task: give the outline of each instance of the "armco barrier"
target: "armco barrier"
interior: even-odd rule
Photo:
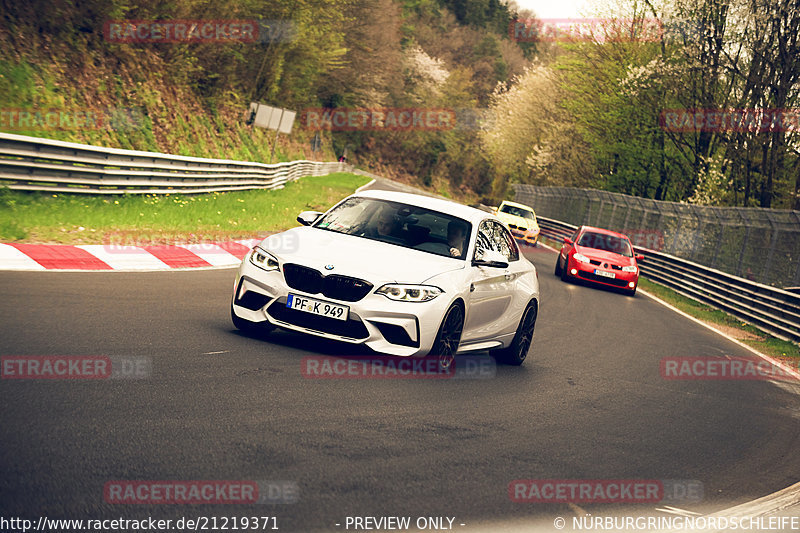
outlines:
[[[644,260],[639,263],[641,274],[647,278],[669,287],[680,294],[723,310],[780,338],[796,342],[800,341],[800,295],[738,277],[683,259],[649,249],[636,247],[636,252],[644,255]],[[538,215],[542,235],[558,241],[573,234],[577,226]]]
[[[0,186],[21,190],[100,194],[199,193],[253,189],[274,189],[301,177],[322,175],[351,169],[348,164],[335,162],[295,161],[275,164],[189,157],[160,153],[108,148],[5,133],[0,133]]]
[[[546,187],[515,183],[516,200],[533,207],[538,215],[573,224],[584,224],[628,233],[659,234],[659,244],[655,246],[639,242],[634,234],[629,235],[636,244],[754,281],[778,287],[800,286],[800,211],[746,207],[715,207],[656,200],[607,191],[562,187]]]

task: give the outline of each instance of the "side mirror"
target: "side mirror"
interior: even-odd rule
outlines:
[[[305,226],[310,226],[324,213],[315,211],[303,211],[298,215],[296,221]]]
[[[636,254],[635,257],[636,261],[639,262],[644,261],[645,257],[643,254]]]
[[[473,266],[483,266],[495,268],[507,268],[509,264],[505,257],[500,252],[492,250],[485,250],[472,261]]]
[[[569,237],[565,237],[563,240],[564,244],[568,244],[569,245],[573,244],[573,240]]]

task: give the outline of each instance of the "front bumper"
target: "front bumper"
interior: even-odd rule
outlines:
[[[354,344],[363,344],[377,352],[398,356],[423,356],[431,350],[442,319],[449,303],[446,293],[428,302],[399,302],[374,293],[375,287],[361,300],[354,302],[337,300],[318,294],[308,294],[291,288],[286,284],[282,271],[265,271],[253,265],[245,258],[239,270],[234,288],[232,304],[233,312],[241,318],[253,322],[267,322],[275,326],[317,336]],[[319,316],[287,308],[286,301],[289,293],[345,305],[349,308],[349,319],[344,321]]]
[[[593,265],[577,261],[570,255],[567,267],[567,271],[571,277],[577,278],[592,283],[609,287],[628,290],[632,290],[636,288],[638,284],[638,272],[624,272],[620,270],[615,270],[609,266],[609,268],[604,268],[600,265]],[[614,279],[595,274],[595,270],[599,270],[607,272],[611,272],[615,275]]]
[[[517,239],[533,246],[537,245],[540,231],[522,231],[511,228],[512,235]]]

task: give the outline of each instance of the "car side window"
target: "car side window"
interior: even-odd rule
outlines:
[[[515,261],[519,259],[519,250],[513,238],[503,225],[493,220],[485,220],[479,225],[475,251],[475,258],[479,257],[483,250],[491,250],[499,252],[510,262]]]
[[[488,225],[488,220],[482,222],[479,227],[477,235],[474,256],[476,259],[482,255],[485,250],[495,250],[493,239],[491,238],[490,229]]]
[[[505,227],[495,221],[491,221],[491,225],[493,226],[493,236],[495,243],[495,248],[503,254],[509,262],[517,261],[519,258],[519,251],[515,241],[511,235]]]

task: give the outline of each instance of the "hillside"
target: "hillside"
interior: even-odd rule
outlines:
[[[486,106],[495,85],[523,72],[530,51],[510,42],[504,30],[515,15],[495,0],[468,5],[462,2],[363,0],[244,2],[138,2],[134,7],[123,1],[53,2],[38,1],[5,5],[0,38],[0,130],[23,134],[115,147],[268,162],[275,133],[245,125],[245,111],[252,100],[299,111],[293,133],[279,137],[277,160],[307,158],[331,160],[346,152],[349,161],[403,179],[457,194],[483,194],[490,190],[492,179],[489,163],[469,148],[478,142],[476,127],[431,131],[316,131],[302,126],[303,111],[331,107],[347,109],[455,109],[472,117],[477,106]],[[123,42],[108,26],[133,21],[255,21],[262,31],[259,39],[254,42],[215,40],[204,42]],[[319,152],[313,153],[311,140],[319,133]]]

